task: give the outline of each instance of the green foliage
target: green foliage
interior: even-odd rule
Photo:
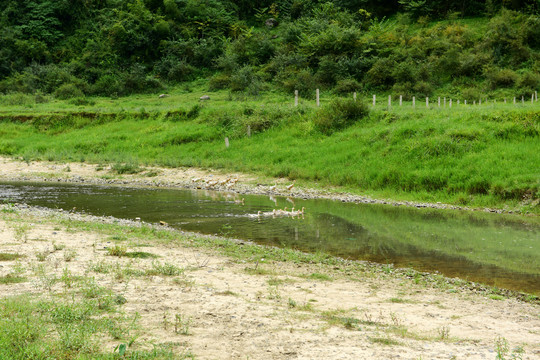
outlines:
[[[370,113],[367,105],[360,101],[336,99],[327,107],[322,108],[314,119],[314,124],[316,128],[324,134],[328,135],[338,130],[341,130],[363,119]]]
[[[540,36],[537,1],[529,0],[506,2],[503,10],[500,1],[395,0],[382,2],[342,0],[316,1],[296,0],[264,1],[259,3],[212,0],[155,1],[129,0],[78,2],[29,0],[21,4],[14,0],[6,0],[0,26],[0,92],[57,94],[61,98],[79,97],[74,88],[86,94],[116,97],[132,94],[159,91],[163,85],[189,81],[202,77],[211,77],[210,90],[226,89],[252,96],[274,86],[287,92],[298,90],[306,98],[318,87],[335,88],[337,93],[346,92],[343,81],[354,80],[366,91],[394,90],[408,97],[428,95],[448,86],[459,77],[471,78],[481,86],[496,91],[501,88],[513,89],[520,94],[536,89],[534,82],[539,70]],[[277,26],[267,27],[264,23],[269,17],[278,20]],[[450,21],[434,23],[428,19],[446,18]],[[528,74],[526,79],[516,75]],[[478,17],[487,14],[490,19]],[[222,73],[213,76],[217,69]]]
[[[54,94],[56,98],[64,100],[67,99],[76,98],[80,98],[84,96],[83,92],[75,85],[73,84],[64,84],[55,90]]]

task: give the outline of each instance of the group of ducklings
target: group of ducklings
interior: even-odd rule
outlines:
[[[287,207],[283,208],[285,209],[273,209],[273,211],[265,212],[258,211],[258,213],[256,214],[250,214],[247,216],[256,218],[267,217],[286,217],[284,216],[290,217],[303,216],[305,211],[305,208],[303,207],[299,210],[295,210],[294,207],[289,211]]]

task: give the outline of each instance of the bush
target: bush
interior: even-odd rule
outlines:
[[[124,92],[124,88],[117,74],[104,74],[98,79],[92,87],[92,93],[98,95],[106,96],[119,95]]]
[[[518,87],[523,90],[527,92],[534,92],[534,91],[539,89],[540,85],[540,75],[536,73],[529,71],[525,71],[521,76],[518,83]]]
[[[229,87],[230,83],[230,75],[224,74],[216,74],[210,78],[209,85],[209,91],[214,91],[224,89]]]
[[[519,77],[517,73],[510,69],[498,69],[490,69],[486,71],[486,77],[491,89],[495,90],[502,87],[507,88],[513,87],[517,82]]]
[[[196,72],[196,68],[184,61],[183,60],[166,58],[161,61],[156,67],[156,69],[161,78],[171,81],[181,82],[191,80]]]
[[[253,66],[246,65],[233,74],[230,78],[230,87],[232,91],[243,91],[247,90],[249,94],[253,95],[257,95],[263,86],[259,77],[255,72]]]
[[[433,88],[431,84],[422,80],[414,85],[413,90],[417,97],[426,97],[430,96],[433,92]]]
[[[84,97],[84,93],[75,85],[70,83],[71,84],[64,84],[59,87],[54,93],[54,96],[59,99],[65,100],[67,99]]]
[[[394,78],[392,75],[395,63],[391,60],[387,58],[381,58],[375,62],[371,69],[367,72],[365,81],[369,85],[380,88],[387,88],[394,84]]]
[[[334,88],[334,92],[345,95],[357,91],[361,88],[361,84],[357,81],[354,79],[344,79],[339,81],[338,80],[336,87]]]
[[[292,93],[297,89],[301,96],[308,98],[313,98],[315,89],[317,88],[317,84],[313,75],[309,69],[304,69],[297,72],[293,71],[285,71],[281,72],[279,76],[281,85],[287,92]]]
[[[462,93],[463,99],[471,102],[479,99],[482,93],[479,89],[475,88],[467,88],[462,91]]]
[[[367,105],[360,101],[355,101],[350,99],[346,100],[342,99],[336,99],[328,107],[321,108],[314,119],[314,123],[315,127],[324,134],[329,135],[335,131],[344,129],[367,116],[369,113],[369,109]]]
[[[30,95],[22,93],[12,93],[2,96],[0,96],[0,104],[5,105],[31,105],[35,102],[34,98]]]

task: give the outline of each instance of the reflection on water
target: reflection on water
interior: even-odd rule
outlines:
[[[0,200],[18,202],[55,208],[73,209],[96,215],[103,215],[129,219],[140,217],[143,221],[152,222],[164,221],[177,228],[209,234],[223,234],[264,244],[288,247],[308,251],[324,251],[347,259],[364,259],[382,263],[392,263],[398,266],[408,266],[425,271],[438,271],[448,276],[457,277],[510,289],[523,290],[536,294],[540,293],[540,221],[536,218],[527,218],[516,216],[429,209],[417,209],[378,205],[354,204],[325,200],[306,200],[277,197],[238,195],[210,191],[155,189],[137,189],[81,185],[56,184],[4,183],[0,185]],[[306,208],[304,216],[257,216],[258,212],[270,212],[287,207],[287,211]]]

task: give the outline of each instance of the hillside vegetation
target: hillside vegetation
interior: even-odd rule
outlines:
[[[473,100],[485,96],[528,96],[540,87],[540,24],[538,0],[490,0],[486,1],[394,0],[387,1],[349,0],[318,1],[294,0],[231,1],[227,0],[81,0],[76,1],[24,0],[2,0],[0,20],[0,93],[54,94],[58,98],[80,97],[85,95],[122,96],[134,93],[163,91],[170,86],[199,78],[210,78],[209,90],[224,89],[254,95],[270,88],[290,93],[295,89],[305,96],[313,96],[314,88],[331,89],[338,93],[383,91],[406,96],[459,96]]]
[[[3,0],[0,23],[0,154],[36,159],[208,167],[302,180],[313,186],[337,186],[345,190],[398,199],[440,201],[475,206],[510,207],[538,213],[540,197],[540,119],[538,102],[531,103],[531,95],[540,89],[540,22],[538,1],[369,1],[317,1],[295,0],[268,1],[170,0],[137,0],[21,1]],[[454,106],[422,105],[427,97],[454,99]],[[389,96],[403,96],[404,107],[380,105]],[[317,88],[321,89],[322,105],[316,108],[313,99]],[[371,94],[378,94],[377,107],[365,105]],[[293,107],[293,90],[300,92],[300,106]],[[199,102],[200,95],[210,94],[210,102]],[[225,149],[224,136],[231,140],[231,148]],[[413,110],[410,100],[415,96],[418,106]],[[158,100],[162,91],[172,96]],[[356,90],[358,102],[351,100]],[[253,137],[246,136],[248,125]]]

